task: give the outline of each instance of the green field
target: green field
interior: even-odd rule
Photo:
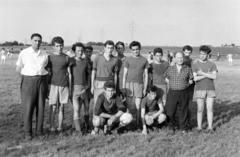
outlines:
[[[229,66],[225,58],[218,62],[213,59],[217,66],[219,71],[219,76],[215,83],[217,91],[217,98],[214,107],[214,126],[216,129],[216,134],[211,134],[205,133],[199,134],[192,132],[183,136],[179,130],[173,135],[169,134],[166,128],[151,132],[147,136],[139,134],[141,132],[128,132],[116,138],[109,136],[99,135],[95,136],[87,135],[83,137],[71,136],[71,127],[72,107],[70,104],[66,105],[66,114],[64,122],[65,136],[54,135],[50,135],[43,139],[35,138],[31,141],[23,141],[24,130],[23,126],[20,96],[20,78],[15,72],[15,65],[17,57],[17,48],[16,48],[13,60],[7,60],[7,66],[0,66],[0,152],[0,156],[62,156],[107,156],[141,156],[145,157],[160,156],[169,156],[188,157],[199,156],[207,157],[212,156],[217,157],[240,156],[240,122],[240,86],[239,82],[240,70],[240,60],[234,60],[234,66]],[[49,108],[46,103],[44,127],[44,132],[48,133],[49,121],[48,117]],[[196,127],[196,102],[191,106],[192,116],[191,123]],[[219,51],[226,53],[230,50],[237,53],[239,48],[218,48],[215,49]],[[175,47],[169,48],[163,47],[164,52],[182,49]],[[142,47],[143,52],[147,52],[154,47]],[[197,48],[194,48],[193,58],[198,57]],[[206,111],[203,126],[207,128],[206,117]]]

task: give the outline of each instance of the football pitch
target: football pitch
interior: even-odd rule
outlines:
[[[169,133],[167,128],[152,131],[147,135],[143,135],[139,132],[135,131],[127,132],[116,138],[110,136],[99,135],[93,136],[89,134],[81,137],[71,136],[72,111],[72,107],[70,103],[65,106],[65,117],[64,121],[65,135],[50,135],[43,138],[35,138],[30,141],[24,141],[23,137],[24,133],[22,118],[22,111],[20,97],[20,78],[15,71],[15,65],[18,54],[16,48],[13,59],[7,60],[7,66],[0,66],[0,156],[77,156],[102,156],[106,157],[119,156],[135,156],[139,157],[166,156],[190,157],[197,156],[215,156],[219,157],[234,156],[240,156],[240,122],[240,85],[239,81],[240,71],[240,64],[239,55],[234,58],[233,66],[229,66],[225,56],[222,56],[221,61],[216,61],[213,55],[213,61],[217,66],[219,72],[218,78],[215,82],[217,97],[214,106],[214,127],[217,131],[213,134],[203,133],[199,134],[192,131],[186,135],[182,135],[180,131],[176,131],[173,135]],[[240,49],[236,48],[212,48],[213,54],[218,51],[223,53],[224,55],[230,52],[234,52],[234,54],[238,54]],[[191,123],[195,128],[197,125],[196,113],[197,111],[197,105],[195,101],[190,108],[192,115]],[[48,133],[49,121],[49,107],[46,103],[44,122],[44,133]],[[181,47],[163,47],[164,52],[171,51],[181,50]],[[153,50],[154,47],[142,47],[142,53],[145,57],[148,52]],[[203,123],[203,127],[207,128],[206,111],[205,109]],[[193,58],[198,58],[198,48],[194,48]],[[126,49],[126,55],[131,56],[129,49]],[[97,47],[95,53],[103,47]],[[52,47],[46,50],[52,51]],[[66,50],[71,48],[64,48]]]

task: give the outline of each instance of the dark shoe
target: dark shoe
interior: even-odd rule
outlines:
[[[197,128],[193,131],[196,132],[198,134],[202,133],[203,130],[199,128]]]

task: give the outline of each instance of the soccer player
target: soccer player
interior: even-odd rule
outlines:
[[[230,51],[229,54],[226,56],[228,60],[229,64],[229,66],[232,66],[233,64],[233,55]]]
[[[195,95],[197,102],[198,106],[197,115],[197,119],[198,127],[197,129],[200,133],[202,130],[202,122],[204,106],[205,99],[206,99],[207,113],[208,126],[208,130],[211,134],[212,133],[214,132],[213,127],[213,108],[214,102],[216,95],[214,83],[214,80],[217,79],[217,69],[216,65],[212,62],[208,61],[208,55],[210,54],[211,50],[208,46],[205,45],[201,46],[199,50],[200,52],[200,58],[199,62],[194,63],[192,67],[193,74],[194,76],[194,80],[196,83]]]
[[[166,117],[167,116],[163,113],[164,111],[163,103],[161,98],[158,93],[158,89],[156,86],[152,85],[148,87],[148,92],[147,96],[144,97],[141,103],[141,116],[143,127],[142,135],[143,134],[147,134],[147,126],[151,126],[155,124],[153,123],[161,124],[165,121]]]
[[[64,41],[61,37],[55,37],[52,39],[52,43],[54,51],[50,56],[49,54],[49,63],[48,68],[50,72],[50,88],[49,99],[50,111],[49,115],[50,123],[50,130],[52,133],[56,131],[54,123],[55,119],[55,114],[58,107],[58,116],[59,124],[57,130],[58,132],[62,132],[63,130],[62,126],[64,117],[64,104],[67,104],[68,101],[71,96],[71,76],[70,67],[71,63],[69,57],[63,53]]]
[[[94,95],[94,104],[95,106],[98,95],[102,93],[104,90],[104,83],[109,80],[114,81],[116,88],[117,82],[117,77],[118,67],[117,65],[118,59],[113,56],[112,53],[114,49],[114,42],[110,40],[109,40],[105,42],[104,47],[104,52],[105,53],[96,55],[96,56],[93,62],[93,67],[91,81],[92,86],[91,87],[91,91]]]
[[[118,60],[119,58],[118,63],[118,74],[117,72],[118,76],[117,90],[117,94],[121,93],[120,92],[122,93],[123,87],[123,82],[122,84],[123,76],[124,69],[123,65],[127,57],[124,54],[125,48],[125,44],[122,42],[120,41],[116,43],[115,48],[117,52],[118,55],[117,56]]]
[[[76,130],[75,134],[78,135],[78,134],[82,134],[80,124],[80,113],[82,102],[84,105],[84,118],[85,124],[84,128],[87,130],[84,130],[83,134],[87,132],[89,128],[89,116],[88,112],[89,108],[88,100],[86,90],[90,84],[91,67],[90,66],[87,60],[87,59],[82,58],[82,56],[84,52],[84,45],[81,43],[75,43],[77,44],[73,44],[72,49],[75,54],[75,56],[72,60],[71,69],[72,79],[71,84],[72,82],[72,98],[73,108],[74,113],[73,117]]]
[[[156,86],[157,86],[158,90],[159,97],[162,99],[163,103],[164,107],[165,106],[166,100],[167,88],[167,84],[166,84],[164,75],[166,71],[170,65],[169,62],[165,61],[162,59],[163,55],[163,52],[161,48],[155,48],[153,52],[154,52],[154,55],[155,59],[153,63],[149,65],[149,73],[152,73],[152,84]]]
[[[192,58],[190,58],[191,55],[193,50],[191,46],[187,45],[183,47],[183,51],[184,55],[183,64],[187,66],[191,69],[193,62]],[[189,87],[187,88],[189,100],[188,109],[190,105],[192,105],[193,98],[195,85],[194,80],[193,83],[189,85]],[[188,118],[189,122],[188,122],[190,125],[191,113],[189,109],[188,110],[188,116],[189,116]]]
[[[168,115],[168,120],[167,122],[170,130],[175,131],[175,127],[177,126],[175,119],[177,107],[179,108],[179,125],[181,130],[183,134],[187,133],[188,129],[188,106],[189,100],[188,95],[187,88],[192,82],[193,75],[191,70],[188,66],[184,65],[183,66],[183,61],[184,55],[182,51],[179,51],[175,53],[176,64],[172,66],[169,67],[165,74],[166,80],[169,84],[169,90],[167,94],[166,107],[165,106],[167,117]]]
[[[92,86],[90,81],[88,86],[87,86],[88,88],[86,89],[87,99],[84,100],[87,101],[88,101],[88,106],[85,105],[84,108],[84,117],[85,121],[90,121],[88,120],[89,118],[89,108],[90,104],[93,104],[90,102],[93,102],[93,95],[91,91],[91,86]],[[86,61],[87,60],[90,67],[90,71],[92,71],[93,65],[93,61],[91,59],[93,52],[93,47],[89,45],[85,46],[85,50],[84,52]],[[91,80],[91,74],[90,72],[89,79]],[[86,102],[85,104],[87,104]],[[88,127],[89,129],[89,126]]]
[[[21,101],[23,109],[23,115],[25,131],[25,137],[27,140],[31,140],[33,136],[32,125],[34,110],[36,107],[36,135],[40,136],[43,135],[44,107],[45,109],[45,99],[47,96],[47,78],[48,72],[45,68],[48,62],[48,55],[40,49],[40,46],[42,41],[42,37],[39,33],[35,33],[31,35],[31,46],[21,51],[18,58],[16,65],[16,72],[20,74],[22,79],[20,88],[21,92]]]
[[[1,65],[6,65],[7,52],[6,52],[5,48],[2,48],[1,53]]]
[[[91,134],[94,134],[99,133],[99,129],[103,127],[104,127],[104,134],[112,134],[113,129],[114,130],[114,134],[119,133],[120,133],[121,129],[122,128],[127,125],[132,121],[132,115],[129,113],[124,113],[126,112],[126,108],[123,104],[120,98],[116,95],[115,90],[115,83],[111,81],[107,81],[104,85],[104,92],[103,92],[98,96],[97,101],[97,102],[94,108],[94,112],[93,123],[94,129]]]
[[[127,58],[123,65],[124,67],[123,82],[124,96],[126,96],[126,99],[127,107],[132,114],[136,114],[136,120],[138,126],[140,123],[140,108],[141,100],[146,94],[147,87],[148,83],[148,63],[147,59],[140,54],[141,46],[141,44],[137,41],[133,41],[129,46],[133,55]],[[143,79],[143,74],[144,76],[144,82]],[[137,109],[136,111],[134,110]]]

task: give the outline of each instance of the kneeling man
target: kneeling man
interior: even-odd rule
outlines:
[[[98,133],[100,128],[104,127],[104,135],[113,133],[113,128],[116,127],[116,124],[120,124],[115,128],[114,132],[118,133],[120,128],[124,127],[125,126],[131,122],[133,118],[131,114],[129,113],[124,113],[126,112],[126,108],[123,104],[121,98],[116,95],[115,90],[115,86],[114,82],[110,81],[107,81],[104,85],[104,89],[105,91],[98,96],[94,109],[94,114],[93,123],[94,129],[91,134],[95,134]]]
[[[152,126],[154,123],[161,124],[165,121],[166,117],[167,116],[163,113],[164,111],[163,102],[161,97],[159,96],[162,95],[158,92],[158,88],[154,85],[152,85],[148,87],[147,96],[143,98],[141,105],[141,116],[143,127],[142,135],[143,134],[147,134],[147,126]]]

